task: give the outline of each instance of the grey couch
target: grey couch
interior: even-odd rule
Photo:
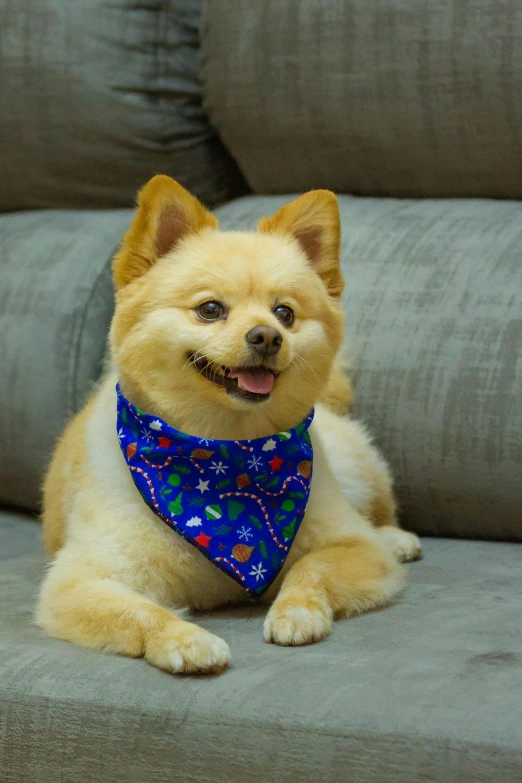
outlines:
[[[0,209],[0,503],[0,780],[4,783],[147,783],[155,781],[314,783],[514,783],[522,780],[522,412],[522,37],[522,0],[378,0],[209,0],[202,9],[197,0],[20,0],[0,5]],[[32,622],[35,597],[45,566],[37,519],[41,474],[63,423],[76,411],[101,372],[112,305],[110,258],[130,219],[135,190],[158,170],[176,177],[215,209],[223,228],[249,228],[299,190],[325,186],[341,193],[347,342],[356,394],[356,414],[367,421],[393,467],[404,526],[424,534],[425,560],[409,567],[409,585],[399,601],[385,610],[340,623],[325,643],[292,651],[262,644],[260,609],[226,610],[198,620],[231,643],[235,665],[220,678],[175,678],[138,661],[108,656],[47,638]]]

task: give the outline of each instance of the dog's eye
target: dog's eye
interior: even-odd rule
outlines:
[[[292,326],[294,322],[295,318],[294,312],[290,307],[281,305],[275,308],[274,313],[278,319],[284,326],[288,328]]]
[[[205,321],[214,321],[219,319],[224,314],[224,307],[219,302],[213,301],[209,301],[202,304],[196,308],[196,312],[201,319]]]

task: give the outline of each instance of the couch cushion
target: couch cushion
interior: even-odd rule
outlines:
[[[0,362],[2,377],[0,385],[0,501],[35,509],[39,503],[41,477],[55,441],[68,418],[79,408],[101,371],[107,332],[113,308],[113,296],[110,267],[110,259],[130,221],[130,213],[125,211],[103,212],[46,211],[0,215]]]
[[[404,524],[425,534],[522,540],[522,441],[519,430],[522,419],[522,287],[521,282],[522,204],[481,201],[417,201],[339,198],[343,226],[342,263],[347,284],[344,299],[347,316],[347,345],[352,361],[357,405],[354,412],[369,424],[394,471]],[[249,197],[217,210],[223,228],[253,228],[261,215],[273,213],[288,197]]]
[[[262,610],[257,608],[221,611],[197,619],[205,628],[224,637],[232,647],[233,668],[221,677],[177,678],[154,669],[144,662],[105,655],[47,638],[32,622],[36,588],[43,569],[36,523],[0,516],[0,528],[19,526],[11,556],[1,563],[2,609],[0,616],[0,778],[7,783],[56,783],[172,781],[279,783],[384,783],[503,783],[522,779],[522,642],[518,625],[522,579],[522,548],[514,544],[436,540],[426,540],[426,561],[410,566],[410,585],[397,603],[386,610],[340,622],[327,642],[299,649],[282,649],[262,642]],[[0,534],[0,543],[9,548],[10,536]],[[15,542],[22,536],[28,540],[24,548]]]
[[[207,0],[203,46],[206,103],[210,118],[257,193],[278,193],[323,187],[362,195],[522,197],[522,103],[519,85],[522,79],[522,0],[481,0],[475,3],[468,0],[387,0],[378,3],[367,0]]]
[[[3,5],[0,32],[0,70],[3,78],[0,93],[0,148],[2,152],[2,179],[0,185],[0,210],[42,207],[116,207],[133,205],[137,189],[158,172],[170,174],[212,206],[244,191],[244,183],[237,167],[211,127],[201,105],[201,86],[199,78],[199,33],[201,0],[106,0],[16,0]]]

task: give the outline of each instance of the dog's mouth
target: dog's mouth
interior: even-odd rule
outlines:
[[[272,392],[279,373],[273,369],[264,365],[237,367],[228,367],[217,364],[197,353],[192,353],[189,358],[192,364],[200,374],[210,381],[225,388],[226,392],[240,398],[254,402],[268,399]]]

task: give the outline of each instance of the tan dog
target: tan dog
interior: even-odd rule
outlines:
[[[383,605],[400,590],[404,575],[397,561],[420,557],[418,537],[397,528],[389,471],[361,426],[316,402],[322,398],[339,411],[350,392],[340,373],[330,374],[342,339],[342,313],[339,301],[343,286],[339,263],[340,224],[336,197],[328,191],[312,191],[279,210],[273,217],[261,219],[257,233],[218,233],[216,219],[192,196],[168,177],[155,176],[140,193],[137,213],[113,264],[117,303],[110,334],[113,368],[82,412],[71,422],[58,446],[45,483],[44,540],[53,560],[41,591],[37,622],[52,635],[87,646],[145,659],[170,672],[209,672],[227,667],[231,656],[227,643],[175,614],[182,607],[204,609],[249,600],[243,589],[173,531],[145,505],[132,480],[115,432],[117,378],[126,397],[142,410],[159,417],[180,430],[204,438],[245,439],[264,437],[296,426],[316,404],[316,415],[310,431],[314,448],[314,478],[305,517],[282,571],[266,595],[273,602],[264,625],[265,639],[282,645],[300,645],[323,639],[332,630],[332,619]],[[237,380],[225,382],[220,377],[248,364],[269,390],[260,401]],[[277,350],[263,359],[244,338],[256,326],[264,337],[277,335]]]

